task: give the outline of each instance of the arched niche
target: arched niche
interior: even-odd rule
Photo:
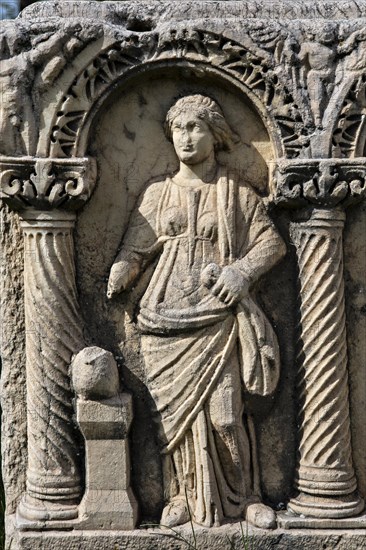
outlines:
[[[219,161],[229,166],[239,173],[242,181],[250,184],[262,196],[268,195],[268,167],[275,158],[275,148],[261,118],[242,91],[223,78],[218,79],[216,74],[201,74],[186,68],[172,65],[163,69],[159,68],[120,84],[101,105],[90,124],[84,154],[96,157],[98,168],[97,185],[91,200],[79,217],[77,228],[77,253],[81,277],[86,279],[81,286],[86,289],[88,277],[93,273],[93,278],[104,277],[113,259],[127,224],[129,216],[137,198],[148,181],[168,173],[173,173],[178,167],[178,162],[173,146],[166,138],[163,127],[166,114],[170,106],[181,96],[193,93],[207,94],[219,103],[230,126],[240,139],[230,153],[219,153]],[[93,250],[89,250],[87,245],[93,235]]]
[[[144,382],[144,369],[139,357],[139,336],[131,320],[149,274],[144,275],[133,292],[109,302],[106,297],[106,286],[109,270],[115,256],[137,198],[148,181],[176,170],[178,162],[172,145],[164,135],[163,124],[168,109],[178,97],[192,93],[207,94],[219,103],[229,124],[241,139],[231,153],[220,153],[220,161],[239,171],[242,182],[248,182],[263,196],[268,195],[268,166],[276,157],[278,151],[258,110],[243,89],[217,72],[199,71],[187,66],[172,63],[168,66],[156,66],[148,71],[120,82],[109,95],[103,98],[90,116],[91,123],[83,127],[88,129],[84,153],[97,159],[98,179],[93,196],[79,216],[75,234],[77,273],[81,308],[93,342],[112,351],[119,361],[124,384],[134,395],[135,417],[131,435],[133,483],[144,517],[158,516],[162,504],[160,459],[154,440],[154,428],[151,418],[151,404]]]
[[[173,78],[181,83],[197,80],[196,88],[205,89],[205,81],[217,83],[217,86],[228,92],[234,93],[256,113],[265,128],[272,145],[274,158],[282,157],[284,153],[280,130],[271,114],[271,109],[261,101],[251,87],[244,84],[241,79],[229,74],[221,68],[215,67],[201,61],[197,61],[177,59],[172,59],[161,61],[150,61],[140,66],[133,67],[122,77],[113,82],[92,104],[80,126],[75,142],[74,156],[85,156],[90,144],[90,133],[95,125],[95,118],[99,121],[100,114],[116,95],[116,89],[121,90],[135,85],[139,86],[138,82],[150,81],[152,78],[159,79]],[[220,100],[225,100],[223,95]]]

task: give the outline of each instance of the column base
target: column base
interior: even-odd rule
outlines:
[[[332,530],[342,530],[342,531],[351,529],[354,530],[365,530],[366,526],[366,513],[363,513],[355,517],[334,519],[330,518],[316,518],[300,516],[291,512],[287,511],[285,512],[278,512],[277,517],[278,527],[282,529],[304,529],[317,530],[321,529]]]
[[[297,497],[291,499],[288,505],[288,510],[297,514],[312,518],[330,518],[334,519],[354,517],[362,512],[365,506],[364,500],[356,493],[348,495],[335,496],[331,497],[327,496],[317,496],[304,493],[300,493]]]
[[[18,507],[16,516],[17,526],[21,529],[29,529],[44,526],[44,522],[62,522],[76,519],[78,516],[78,505],[74,503],[58,503],[36,499],[25,494]]]

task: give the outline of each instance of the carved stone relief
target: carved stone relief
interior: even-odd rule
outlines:
[[[365,125],[365,3],[316,3],[194,2],[151,2],[48,2],[30,7],[18,21],[5,23],[0,34],[1,84],[6,93],[0,107],[0,197],[2,201],[2,338],[3,474],[7,500],[7,544],[39,549],[45,530],[48,547],[131,544],[138,549],[150,548],[160,536],[147,528],[153,524],[184,534],[187,523],[232,533],[227,524],[247,520],[258,545],[289,530],[278,548],[307,547],[296,528],[306,528],[315,545],[325,539],[311,528],[365,528],[364,499],[366,493],[365,416],[362,390],[366,385],[362,361],[365,281],[359,266],[366,194]],[[210,529],[199,534],[202,548],[231,548]],[[11,422],[19,433],[19,445],[11,435]],[[363,544],[354,532],[351,544]],[[143,536],[133,529],[145,524]]]
[[[219,525],[227,518],[242,518],[245,509],[259,527],[275,527],[275,515],[262,504],[249,504],[260,500],[258,469],[251,419],[247,419],[247,431],[242,424],[243,403],[238,390],[243,383],[247,391],[265,396],[274,392],[279,376],[279,353],[276,338],[267,320],[250,295],[250,286],[282,257],[286,248],[266,215],[260,201],[249,188],[240,187],[235,175],[218,166],[214,150],[230,148],[235,137],[226,122],[218,104],[206,96],[198,94],[184,97],[171,107],[166,118],[166,133],[173,142],[180,164],[179,172],[150,185],[139,199],[137,208],[133,213],[119,253],[112,267],[108,285],[108,296],[128,289],[148,264],[159,258],[148,287],[141,301],[138,323],[141,333],[141,350],[145,366],[148,387],[155,404],[164,456],[163,461],[164,492],[167,502],[162,514],[161,524],[172,527],[189,521],[189,505],[194,521],[205,526]]]
[[[289,30],[278,23],[254,23],[250,21],[241,37],[241,43],[201,29],[178,28],[160,33],[132,34],[103,52],[79,76],[73,83],[59,107],[59,114],[51,130],[53,144],[51,154],[70,156],[78,149],[78,129],[82,127],[91,105],[108,89],[108,85],[130,70],[133,66],[149,62],[153,63],[171,58],[205,64],[221,70],[239,80],[258,102],[280,135],[282,154],[289,158],[322,155],[327,130],[333,125],[334,105],[342,103],[346,95],[362,75],[363,66],[358,59],[361,45],[366,38],[363,27],[351,33],[351,27],[340,28],[338,24],[320,23],[316,30],[302,27]],[[340,38],[344,42],[338,49],[333,46]],[[338,140],[342,156],[346,156],[342,150],[343,140]]]

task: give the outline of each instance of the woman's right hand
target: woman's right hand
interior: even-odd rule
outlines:
[[[107,293],[107,297],[110,299],[116,294],[120,293],[127,289],[137,276],[139,273],[139,266],[137,262],[129,262],[125,260],[121,260],[114,263],[111,269],[109,278],[108,282]]]

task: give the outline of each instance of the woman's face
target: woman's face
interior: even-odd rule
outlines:
[[[172,125],[172,137],[175,150],[180,161],[188,165],[194,165],[199,164],[207,159],[214,151],[215,139],[207,123],[199,118],[193,113],[183,112],[174,119]]]

